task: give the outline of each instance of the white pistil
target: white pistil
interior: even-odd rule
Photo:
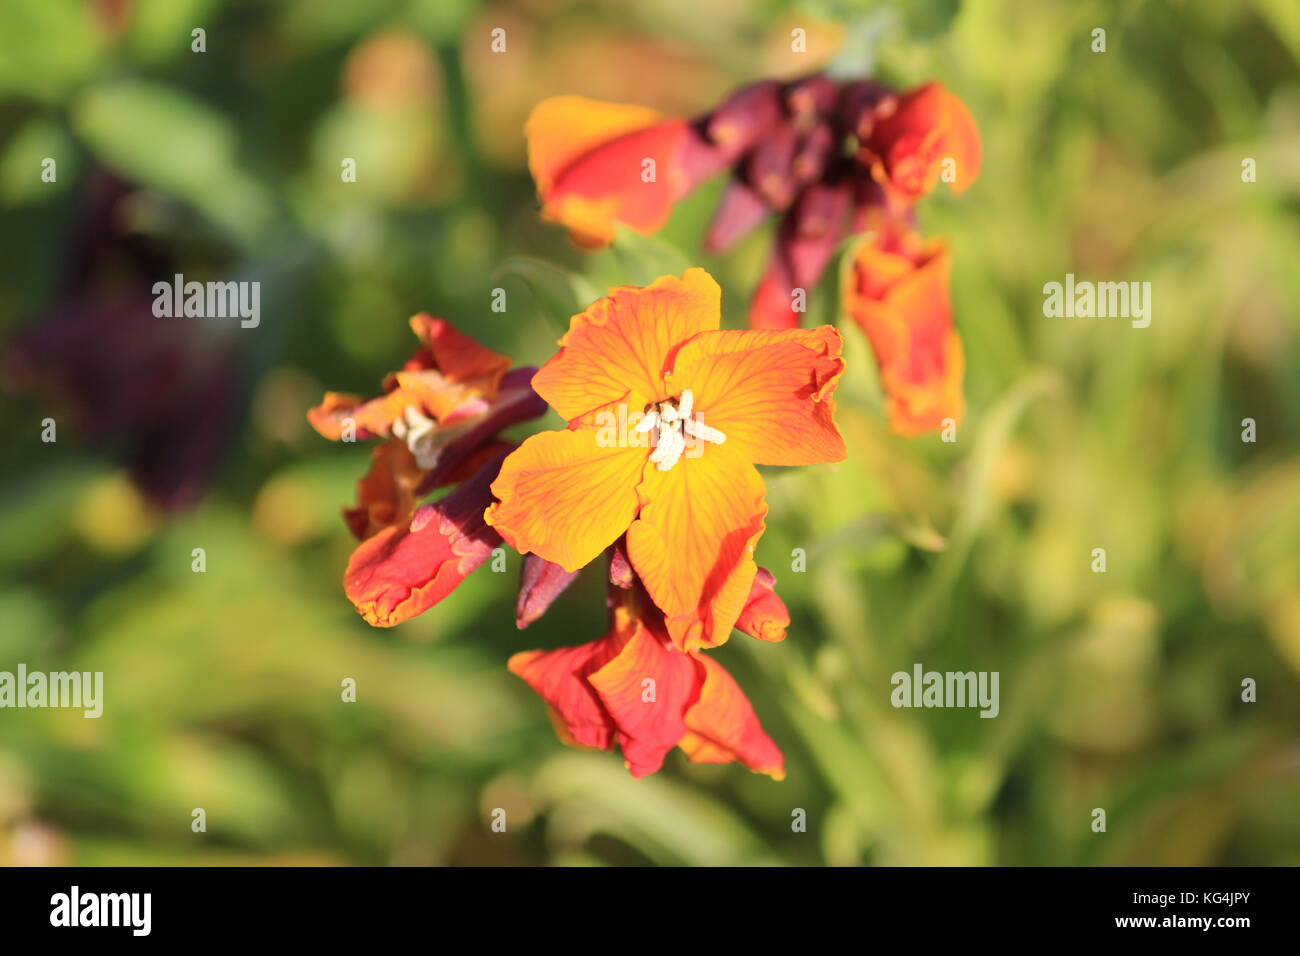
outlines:
[[[659,403],[658,407],[647,412],[637,426],[637,432],[644,432],[658,425],[658,435],[656,446],[648,458],[661,471],[668,471],[681,459],[687,447],[687,438],[721,445],[727,438],[720,430],[706,425],[693,414],[693,393],[687,388],[681,394],[675,403],[671,400]]]

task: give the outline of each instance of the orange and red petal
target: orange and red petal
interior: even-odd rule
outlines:
[[[641,512],[627,532],[628,557],[654,603],[663,611],[670,636],[684,650],[724,643],[747,601],[756,569],[752,551],[764,528],[766,509],[764,482],[746,456],[728,443],[703,445],[698,457],[685,457],[666,472],[647,462],[640,492]]]
[[[458,331],[446,320],[421,312],[409,320],[411,328],[421,343],[421,350],[404,366],[404,371],[437,370],[451,383],[472,383],[487,397],[491,398],[511,364],[510,358],[484,346]]]
[[[413,455],[402,441],[391,440],[373,447],[370,468],[357,485],[358,505],[344,511],[345,520],[353,534],[361,541],[392,525],[406,524],[414,510],[417,500],[416,489],[426,473],[418,465]]]
[[[660,120],[653,110],[568,96],[545,100],[535,108],[526,125],[530,165],[542,203],[542,217],[565,226],[576,244],[593,249],[614,240],[617,222],[641,232],[654,232],[668,219],[673,202],[689,188],[688,157],[693,134],[684,119]]]
[[[981,163],[981,145],[975,121],[963,102],[936,81],[906,93],[896,100],[892,112],[877,116],[865,147],[874,177],[906,199],[914,200],[929,191],[940,177],[945,161],[951,161],[952,179],[950,185],[955,193],[961,193],[977,178]]]
[[[627,765],[634,778],[660,770],[665,755],[678,744],[687,729],[682,716],[696,691],[697,669],[691,657],[674,646],[666,637],[656,634],[637,621],[630,637],[617,656],[587,678],[617,726],[617,739]]]
[[[415,512],[407,524],[391,526],[362,541],[351,556],[344,577],[345,591],[360,613],[372,626],[391,627],[419,614],[438,603],[489,557],[501,538],[483,522],[483,510],[491,500],[489,485],[498,465],[494,463],[437,503],[424,505]]]
[[[694,659],[703,675],[698,697],[685,713],[685,723],[690,732],[681,743],[689,758],[697,762],[716,763],[738,761],[754,771],[768,774],[777,780],[784,779],[784,759],[779,749],[763,730],[750,702],[734,679],[721,665],[706,654],[694,654]]]
[[[692,389],[695,406],[704,424],[719,429],[727,436],[727,447],[738,450],[753,463],[771,465],[800,465],[840,461],[846,456],[845,444],[834,422],[833,392],[844,369],[841,336],[833,327],[824,326],[814,329],[723,331],[699,334],[679,350],[670,379],[673,390]]]
[[[748,324],[752,329],[774,330],[793,329],[800,327],[803,313],[795,309],[792,293],[794,285],[789,266],[778,252],[774,252],[764,273],[761,277],[751,300],[748,315]]]
[[[309,422],[323,437],[337,441],[346,437],[350,440],[363,440],[387,436],[392,422],[401,414],[407,400],[403,396],[390,393],[370,400],[348,393],[327,392],[319,405],[309,410],[307,415]]]
[[[913,237],[882,234],[882,242],[865,242],[855,251],[845,304],[846,311],[867,334],[877,359],[892,429],[902,435],[913,435],[942,428],[945,418],[960,421],[964,408],[962,393],[964,357],[960,338],[953,327],[948,291],[949,255],[945,243],[919,244]]]
[[[630,411],[640,413],[646,403],[665,398],[663,377],[679,345],[697,333],[720,328],[721,291],[714,279],[701,268],[688,269],[681,278],[665,275],[647,287],[619,287],[572,318],[569,330],[559,342],[561,350],[533,377],[532,386],[564,419],[572,421],[612,403],[627,402]]]
[[[645,448],[602,446],[596,431],[584,429],[541,432],[528,438],[505,461],[491,489],[498,501],[486,510],[486,522],[520,553],[531,552],[572,572],[588,564],[626,530],[634,518],[638,505],[636,490],[648,453]]]
[[[540,194],[545,195],[553,188],[558,177],[576,161],[594,149],[628,134],[652,127],[660,120],[659,114],[650,109],[637,106],[599,101],[577,96],[559,96],[546,99],[536,105],[525,124],[525,134],[528,145],[529,167]]]
[[[588,677],[615,656],[629,638],[624,634],[612,633],[598,640],[575,647],[565,647],[548,651],[536,650],[517,653],[508,662],[509,670],[521,678],[546,701],[557,721],[574,743],[603,750],[612,747],[616,726]]]
[[[790,621],[789,611],[775,590],[775,578],[767,568],[759,567],[753,581],[748,599],[735,625],[736,629],[762,641],[775,642],[784,640]]]

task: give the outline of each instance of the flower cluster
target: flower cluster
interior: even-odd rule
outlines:
[[[444,321],[421,315],[411,320],[422,346],[402,370],[389,376],[382,396],[368,400],[330,392],[308,418],[327,438],[381,438],[346,522],[360,540],[344,576],[347,594],[370,623],[387,627],[422,612],[447,595],[504,540],[525,556],[515,619],[521,629],[537,619],[583,568],[604,554],[609,564],[609,632],[583,646],[515,655],[509,666],[548,702],[566,740],[603,749],[618,744],[633,775],[655,772],[673,746],[701,762],[736,761],[779,778],[783,760],[732,677],[706,651],[725,642],[735,628],[766,642],[782,639],[790,619],[770,574],[753,560],[766,515],[765,487],[756,465],[798,465],[842,460],[846,448],[833,420],[833,393],[844,368],[840,336],[833,328],[721,331],[721,290],[705,271],[694,268],[643,287],[619,287],[574,317],[556,355],[535,373],[461,336]],[[502,427],[540,414],[544,401],[567,421],[566,429],[536,433],[515,447],[495,437]],[[459,487],[433,504],[418,504],[430,489],[460,481]],[[610,440],[609,420],[625,422],[638,441]]]
[[[837,83],[821,74],[791,82],[763,81],[741,89],[714,110],[694,120],[661,117],[645,108],[564,96],[541,101],[528,120],[529,159],[545,218],[565,226],[578,245],[595,248],[613,240],[617,223],[641,232],[654,232],[667,221],[674,203],[698,184],[726,169],[731,174],[704,241],[712,252],[722,252],[770,216],[779,216],[774,247],[750,304],[750,325],[755,328],[799,327],[805,296],[817,283],[842,240],[853,234],[866,235],[854,256],[843,306],[870,339],[880,368],[892,427],[904,435],[939,428],[945,418],[960,418],[963,359],[947,298],[947,247],[925,243],[914,233],[912,205],[942,179],[958,194],[975,181],[980,165],[980,144],[974,121],[962,102],[936,82],[902,94],[868,81]]]
[[[519,629],[538,619],[586,566],[605,558],[608,620],[605,636],[578,646],[516,653],[508,666],[546,701],[565,742],[620,751],[634,777],[656,772],[675,746],[696,762],[732,762],[781,778],[784,760],[737,684],[712,654],[736,630],[764,641],[783,640],[790,619],[771,574],[754,560],[767,515],[765,484],[756,466],[795,466],[840,461],[846,448],[834,420],[834,393],[844,369],[841,335],[833,327],[801,328],[799,294],[814,286],[844,238],[862,233],[845,275],[844,306],[874,346],[893,429],[908,435],[961,416],[963,355],[948,304],[948,247],[916,234],[912,204],[942,179],[961,192],[979,172],[980,147],[973,120],[960,102],[936,83],[901,95],[876,84],[813,78],[753,84],[697,120],[663,119],[645,108],[561,96],[540,103],[528,121],[529,155],[545,218],[564,224],[577,244],[594,248],[612,241],[619,223],[646,233],[662,227],[677,200],[707,177],[729,168],[731,177],[705,241],[721,252],[772,213],[780,216],[772,257],[750,304],[750,330],[721,330],[721,289],[698,267],[642,287],[617,287],[573,318],[556,354],[539,369],[522,368],[425,314],[410,320],[421,347],[373,400],[331,393],[308,416],[319,432],[333,439],[380,439],[346,522],[360,541],[344,574],[347,594],[370,624],[390,627],[435,605],[504,542],[524,556],[515,614]],[[540,415],[549,405],[566,427],[534,434],[516,446],[499,438],[502,428]],[[457,485],[434,503],[420,503],[426,493]]]

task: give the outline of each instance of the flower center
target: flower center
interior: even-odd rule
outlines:
[[[701,416],[694,412],[692,390],[686,389],[675,399],[670,399],[648,406],[643,417],[636,427],[637,432],[646,432],[653,428],[659,429],[653,450],[648,459],[655,463],[659,471],[668,471],[679,461],[689,446],[702,448],[703,443],[722,444],[727,439],[724,433],[703,423]]]
[[[440,436],[437,430],[437,423],[423,414],[414,404],[405,407],[401,416],[394,421],[391,427],[392,434],[399,439],[404,441],[414,456],[419,467],[426,470],[432,469],[436,465],[445,441],[439,441]]]

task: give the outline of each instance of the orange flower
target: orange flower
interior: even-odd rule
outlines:
[[[833,392],[844,367],[839,332],[828,326],[810,330],[720,331],[720,288],[703,269],[689,269],[682,277],[664,276],[646,288],[619,287],[574,318],[557,354],[535,376],[532,387],[569,422],[566,430],[536,433],[507,458],[491,490],[499,501],[487,510],[486,521],[520,552],[531,552],[570,571],[583,567],[626,532],[628,560],[656,605],[665,613],[667,634],[682,651],[724,643],[748,600],[756,571],[752,553],[765,525],[765,486],[754,465],[798,465],[842,460],[846,449],[833,421]]]
[[[945,162],[950,162],[951,178],[949,183],[954,193],[959,194],[975,181],[981,164],[981,145],[974,119],[961,100],[936,81],[894,98],[888,98],[876,105],[870,124],[870,132],[863,144],[861,157],[878,181],[908,201],[913,201],[929,192],[944,171]]]
[[[510,360],[462,335],[445,321],[421,313],[409,321],[421,344],[404,368],[386,377],[383,396],[368,400],[340,393],[327,393],[322,403],[308,412],[309,421],[323,436],[337,440],[387,439],[373,449],[369,471],[358,483],[358,505],[343,512],[346,523],[361,543],[352,555],[344,578],[345,592],[369,623],[376,626],[394,626],[437,603],[490,555],[501,538],[481,521],[483,510],[491,501],[490,486],[506,453],[516,447],[495,438],[500,429],[543,413],[546,408],[529,384],[534,368],[509,369]],[[419,500],[433,489],[449,485],[461,486],[435,504],[419,507]]]
[[[719,663],[699,652],[682,652],[664,631],[662,615],[636,610],[637,594],[633,591],[615,606],[612,629],[605,637],[581,646],[518,653],[509,660],[509,669],[528,683],[550,706],[559,733],[566,743],[605,750],[617,743],[634,778],[659,771],[667,752],[679,745],[692,761],[714,763],[737,762],[779,780],[784,777],[783,756],[763,730],[749,702],[730,674]]]
[[[844,308],[869,337],[879,366],[891,426],[898,434],[911,435],[941,428],[946,417],[958,422],[963,412],[962,383],[964,359],[961,341],[953,326],[948,293],[949,256],[947,244],[941,240],[926,242],[896,221],[881,221],[874,237],[860,244],[854,254],[845,294]]]

